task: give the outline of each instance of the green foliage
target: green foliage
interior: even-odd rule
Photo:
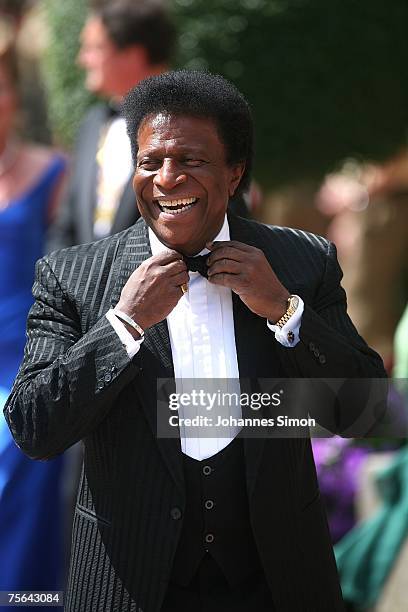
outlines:
[[[168,0],[180,32],[179,50],[176,65],[192,68],[207,68],[234,81],[250,100],[256,121],[257,155],[255,173],[265,186],[298,179],[319,177],[345,157],[353,156],[380,160],[390,155],[405,142],[408,110],[408,3],[404,0],[393,0],[392,7],[383,0]],[[43,0],[51,35],[44,71],[49,99],[51,124],[59,142],[67,146],[71,144],[79,122],[91,98],[83,88],[81,71],[75,65],[79,35],[87,10],[87,0]]]
[[[253,0],[171,0],[176,20],[181,34],[177,65],[193,68],[206,68],[230,78],[247,96],[253,109],[257,127],[257,174],[264,184],[276,184],[296,179],[318,177],[349,155],[380,160],[390,155],[405,142],[408,107],[408,37],[405,30],[408,19],[408,3],[404,0],[394,0],[391,7],[382,0]]]
[[[83,85],[83,76],[82,72],[75,63],[79,45],[79,37],[87,12],[87,3],[83,0],[43,0],[47,22],[50,33],[49,47],[44,58],[43,69],[45,84],[47,92],[50,123],[56,140],[61,145],[69,148],[72,144],[80,121],[92,98],[86,91]]]

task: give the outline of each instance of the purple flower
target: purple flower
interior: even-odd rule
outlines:
[[[358,485],[358,478],[363,460],[370,451],[369,447],[356,446],[354,440],[334,436],[330,438],[318,438],[313,440],[312,444],[321,494],[325,504],[332,540],[336,542],[355,525],[354,499]]]

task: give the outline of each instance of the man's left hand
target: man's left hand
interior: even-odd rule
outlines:
[[[266,318],[273,323],[279,320],[285,313],[287,309],[287,301],[290,294],[277,277],[266,258],[262,250],[236,241],[217,241],[206,245],[211,252],[208,261],[208,279],[211,283],[227,287],[236,293],[250,310],[259,316]]]

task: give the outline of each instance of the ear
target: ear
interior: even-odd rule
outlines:
[[[229,191],[229,197],[232,197],[235,193],[236,190],[239,185],[245,170],[245,162],[241,162],[230,167],[230,172],[231,172],[230,176]]]

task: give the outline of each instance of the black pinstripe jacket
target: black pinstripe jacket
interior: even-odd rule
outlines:
[[[145,222],[140,219],[134,227],[96,243],[74,247],[54,253],[38,261],[34,289],[35,302],[28,317],[28,338],[25,357],[4,412],[16,442],[32,459],[52,458],[82,438],[85,446],[84,463],[75,513],[67,609],[72,612],[89,611],[120,611],[159,612],[170,573],[183,520],[174,520],[173,507],[185,508],[185,493],[179,440],[156,439],[156,377],[173,377],[172,357],[166,321],[149,328],[139,353],[131,361],[114,331],[104,315],[111,305],[117,303],[122,288],[132,271],[151,254]],[[383,377],[382,361],[358,335],[346,313],[345,293],[340,286],[341,273],[333,246],[324,239],[298,230],[268,226],[229,216],[231,238],[261,248],[287,290],[303,297],[305,305],[298,346],[289,349],[278,344],[262,319],[251,313],[234,294],[233,301],[235,333],[240,375],[266,377]],[[319,494],[309,439],[257,440],[245,440],[247,483],[252,527],[278,612],[332,612],[343,609],[333,554]]]

